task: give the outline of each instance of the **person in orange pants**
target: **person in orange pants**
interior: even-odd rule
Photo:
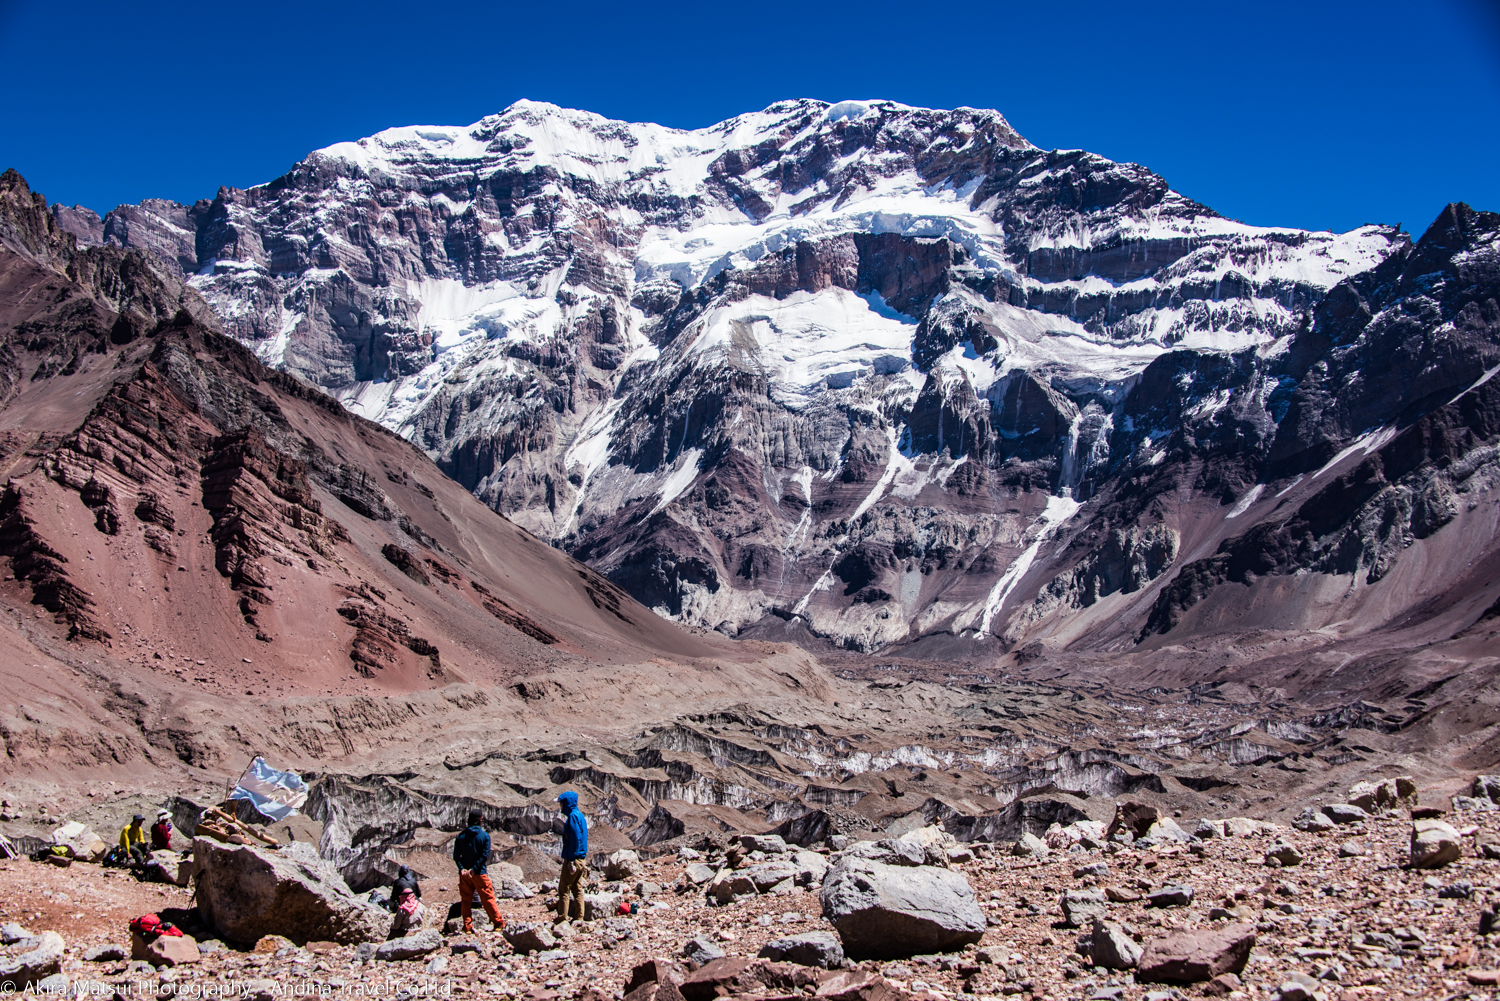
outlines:
[[[455,839],[453,858],[459,869],[459,887],[463,928],[465,933],[473,934],[472,913],[472,900],[477,893],[482,906],[494,925],[496,931],[502,930],[506,923],[498,908],[490,878],[487,873],[491,842],[489,835],[481,826],[482,816],[481,811],[473,810],[468,815],[468,827]]]

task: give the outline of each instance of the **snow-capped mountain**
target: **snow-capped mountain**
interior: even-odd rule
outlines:
[[[95,218],[85,210],[54,210],[59,223],[86,240],[149,248],[180,265],[232,333],[261,356],[410,439],[486,503],[597,568],[662,614],[740,635],[814,634],[862,651],[923,639],[928,652],[1012,647],[1133,643],[1170,628],[1230,572],[1178,578],[1269,507],[1311,498],[1320,465],[1366,454],[1499,362],[1492,318],[1468,324],[1456,312],[1493,294],[1494,275],[1421,321],[1433,358],[1398,338],[1385,356],[1352,361],[1369,330],[1331,339],[1329,329],[1412,307],[1494,249],[1494,217],[1456,209],[1438,252],[1382,225],[1339,234],[1244,226],[1180,195],[1147,169],[1085,153],[1034,148],[995,111],[915,109],[886,101],[797,100],[692,132],[624,122],[526,100],[468,127],[402,127],[314,152],[278,180],[186,206],[152,200]],[[1271,572],[1354,573],[1305,554]],[[1344,511],[1311,548],[1323,552],[1362,509]],[[1438,270],[1409,275],[1413,259]]]

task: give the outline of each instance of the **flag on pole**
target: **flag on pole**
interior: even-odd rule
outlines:
[[[274,821],[280,821],[297,812],[307,799],[309,788],[296,772],[275,770],[257,756],[250,764],[235,786],[230,798],[247,800],[262,814]]]

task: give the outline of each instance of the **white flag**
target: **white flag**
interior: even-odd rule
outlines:
[[[275,821],[280,821],[293,814],[304,804],[309,792],[308,787],[296,772],[278,770],[268,766],[261,757],[256,757],[239,780],[230,798],[248,800],[262,814]]]

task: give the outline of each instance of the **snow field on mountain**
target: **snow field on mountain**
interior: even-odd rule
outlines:
[[[756,365],[770,377],[777,401],[795,409],[824,388],[847,388],[855,378],[872,374],[893,375],[908,368],[914,323],[879,313],[867,299],[839,287],[816,293],[796,292],[782,300],[756,294],[714,310],[703,319],[701,329],[686,347],[685,358],[710,355],[728,357],[732,365]]]

